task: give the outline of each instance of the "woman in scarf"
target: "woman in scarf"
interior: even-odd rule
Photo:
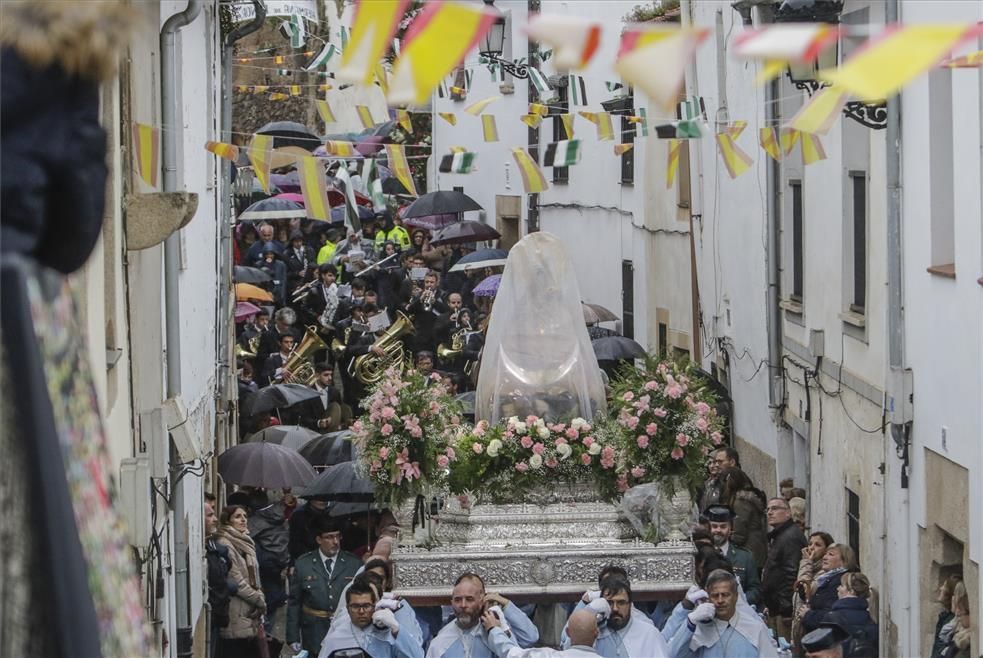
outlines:
[[[798,611],[802,610],[807,600],[806,592],[810,590],[815,578],[822,574],[822,559],[828,547],[834,543],[832,536],[825,532],[817,531],[809,535],[809,544],[803,549],[793,595],[793,610],[795,614],[792,625],[792,638],[793,646],[798,646],[803,635],[801,615]]]
[[[826,615],[832,608],[834,602],[838,600],[838,595],[837,591],[844,573],[857,570],[857,564],[855,554],[852,548],[846,545],[833,543],[826,551],[822,559],[821,565],[824,573],[817,578],[808,603],[800,608],[802,620],[803,634],[808,633],[818,628]]]
[[[228,578],[236,585],[236,591],[229,602],[229,624],[219,632],[221,641],[217,655],[222,658],[259,656],[258,631],[267,606],[259,581],[259,569],[254,541],[249,535],[247,523],[248,515],[245,507],[238,505],[228,505],[223,510],[220,519],[221,523],[217,538],[219,543],[227,546],[231,564]]]
[[[956,586],[963,580],[959,574],[949,574],[940,586],[937,600],[942,607],[937,620],[931,658],[942,658],[942,651],[950,641],[955,628],[956,622],[953,606],[954,593]]]
[[[946,645],[940,654],[945,658],[970,658],[970,644],[972,631],[968,592],[963,581],[959,581],[954,588],[952,598],[952,611],[954,615],[952,628]],[[947,633],[949,629],[944,629],[942,633]]]

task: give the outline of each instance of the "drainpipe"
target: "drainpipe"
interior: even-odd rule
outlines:
[[[179,98],[177,92],[177,61],[176,38],[177,31],[193,22],[201,12],[202,0],[189,0],[185,10],[168,18],[160,32],[162,132],[163,192],[177,192],[177,142],[179,134]],[[190,615],[188,527],[185,513],[184,486],[175,481],[172,485],[172,508],[174,529],[175,561],[176,652],[178,656],[192,656],[192,632]],[[180,238],[176,231],[166,238],[164,250],[166,322],[165,326],[166,348],[167,398],[180,398],[181,388],[180,300],[179,294]],[[172,447],[172,464],[180,460]]]
[[[780,273],[780,211],[779,196],[781,188],[781,172],[777,163],[771,158],[766,158],[767,175],[766,179],[767,213],[767,300],[769,395],[769,406],[774,409],[781,404],[783,397],[781,374],[781,347],[782,323],[779,308]],[[780,125],[781,113],[778,106],[779,92],[779,80],[772,80],[765,89],[766,118],[767,124],[771,126]]]

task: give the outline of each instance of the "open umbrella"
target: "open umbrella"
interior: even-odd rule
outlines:
[[[261,309],[257,306],[248,302],[237,302],[234,313],[235,322],[241,322],[258,313]]]
[[[321,139],[300,123],[288,121],[276,121],[266,124],[255,133],[257,134],[273,136],[273,148],[279,148],[289,146],[298,146],[310,152],[321,144]]]
[[[599,322],[614,321],[619,320],[618,316],[608,309],[598,304],[592,304],[584,302],[582,305],[585,323],[589,325],[595,324]]]
[[[478,297],[494,297],[497,293],[501,279],[502,274],[496,274],[487,277],[484,279],[473,289],[472,294]]]
[[[331,209],[331,222],[332,224],[345,222],[346,214],[346,206],[338,206]],[[375,214],[373,210],[364,206],[358,205],[357,209],[359,220],[363,221],[374,218]]]
[[[336,502],[329,507],[329,516],[334,517],[365,515],[372,511],[386,509],[388,506],[382,503],[370,502]]]
[[[466,271],[488,267],[504,266],[508,255],[506,251],[501,249],[481,249],[466,255],[459,259],[455,265],[449,270],[450,272],[461,271]]]
[[[439,215],[405,218],[403,222],[405,226],[414,229],[424,229],[433,232],[455,223],[459,221],[459,216],[455,214],[447,214],[443,215]]]
[[[294,425],[275,425],[266,428],[247,437],[246,442],[264,442],[275,443],[299,451],[301,447],[310,441],[319,437],[319,433],[302,426]]]
[[[276,199],[293,202],[303,205],[306,204],[302,193],[294,192],[284,192],[276,195],[271,199]]]
[[[470,243],[497,239],[502,236],[498,231],[484,223],[472,219],[452,224],[438,231],[433,237],[431,244],[435,246]]]
[[[330,466],[322,472],[312,481],[301,489],[294,492],[298,497],[349,502],[374,502],[374,487],[370,480],[359,477],[355,470],[353,462],[349,461]]]
[[[352,449],[353,445],[350,438],[352,433],[350,430],[343,430],[318,436],[302,446],[298,451],[314,466],[329,466],[352,460],[353,456]]]
[[[295,201],[284,199],[279,196],[260,200],[246,208],[238,217],[238,221],[260,221],[281,219],[304,218],[308,215],[303,205]]]
[[[235,286],[237,300],[256,300],[273,302],[272,294],[254,285],[246,283],[236,283]]]
[[[408,218],[448,214],[454,214],[483,209],[480,205],[470,197],[461,192],[453,191],[436,191],[422,195],[405,210],[404,217]]]
[[[595,324],[587,327],[588,336],[592,340],[598,339],[611,336],[619,336],[618,332],[612,329],[599,326]]]
[[[599,361],[604,360],[616,361],[619,360],[628,360],[645,357],[646,353],[643,347],[638,343],[632,339],[621,336],[611,336],[593,340],[592,344],[596,357]]]
[[[233,280],[238,283],[257,284],[272,281],[272,277],[267,273],[260,269],[252,267],[238,265],[234,267],[233,276]]]
[[[270,177],[270,184],[285,192],[297,192],[301,190],[301,186],[299,172],[293,170],[286,173],[273,173]]]
[[[250,405],[249,414],[253,415],[276,408],[285,408],[304,401],[321,397],[319,392],[310,387],[299,384],[285,383],[287,384],[275,384],[260,389],[252,396]]]
[[[273,443],[258,442],[241,444],[228,449],[218,457],[218,472],[226,483],[274,489],[307,485],[315,479],[316,471],[297,451]]]

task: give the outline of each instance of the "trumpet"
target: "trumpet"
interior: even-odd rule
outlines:
[[[436,294],[436,289],[425,289],[421,294],[421,303],[423,307],[426,312],[431,312],[435,300]]]
[[[292,303],[295,304],[300,302],[308,293],[310,289],[319,280],[315,279],[299,287],[293,291],[292,296]]]

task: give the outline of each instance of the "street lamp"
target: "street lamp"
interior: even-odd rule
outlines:
[[[506,23],[505,16],[498,12],[490,28],[481,42],[480,55],[488,61],[501,66],[504,71],[519,79],[525,79],[529,78],[528,65],[504,59],[501,56],[504,50],[504,46]],[[494,7],[494,0],[483,0],[488,7]]]

